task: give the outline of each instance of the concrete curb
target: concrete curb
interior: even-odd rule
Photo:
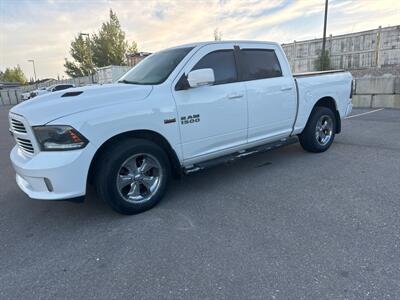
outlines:
[[[379,94],[375,95],[354,95],[352,100],[353,104],[353,107],[358,108],[400,108],[400,94]]]

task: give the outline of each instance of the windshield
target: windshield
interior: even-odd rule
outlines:
[[[163,82],[167,79],[170,74],[181,61],[193,48],[192,47],[188,48],[179,48],[168,50],[161,51],[153,54],[148,57],[142,61],[131,70],[122,77],[118,82],[128,83],[135,84],[159,84]]]

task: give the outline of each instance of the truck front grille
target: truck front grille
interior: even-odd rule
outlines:
[[[11,119],[10,122],[11,127],[13,131],[23,133],[27,133],[26,129],[23,123],[15,119]]]

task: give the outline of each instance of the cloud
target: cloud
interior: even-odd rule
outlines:
[[[259,1],[255,0],[241,1],[226,0],[222,1],[215,0],[195,1],[182,0],[178,1],[162,1],[88,0],[84,1],[72,0],[68,1],[20,0],[0,0],[0,69],[20,64],[28,76],[32,76],[32,67],[26,60],[35,58],[38,76],[42,77],[54,77],[64,75],[63,61],[65,57],[69,57],[69,42],[80,32],[96,33],[102,22],[108,20],[108,12],[111,7],[117,14],[129,40],[135,40],[142,51],[154,51],[179,44],[213,39],[213,30],[218,27],[224,39],[246,39],[271,40],[282,42],[320,37],[322,32],[324,2],[320,0],[277,0]],[[390,1],[360,0],[330,0],[328,24],[328,33],[339,34],[375,28],[379,26],[399,25],[400,15],[400,2],[396,0]]]

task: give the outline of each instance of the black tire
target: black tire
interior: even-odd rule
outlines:
[[[102,155],[99,161],[94,175],[96,191],[99,197],[110,205],[112,209],[119,213],[130,215],[140,213],[152,208],[162,199],[166,191],[167,185],[170,179],[171,169],[168,157],[164,150],[154,143],[147,140],[130,138],[109,146]],[[126,175],[121,174],[124,164],[128,161],[134,159],[135,163],[141,156],[151,158],[158,162],[156,171],[160,178],[156,190],[152,193],[148,192],[150,198],[141,202],[130,199],[126,199],[127,195],[123,195],[123,190],[118,187],[118,178]],[[133,183],[129,183],[126,188],[131,189]],[[137,189],[143,191],[144,184]],[[153,169],[147,172],[154,172]],[[144,188],[144,193],[147,191]],[[130,179],[134,181],[137,179]]]
[[[299,136],[300,143],[304,150],[315,153],[325,152],[331,145],[334,139],[336,131],[336,118],[334,112],[330,109],[326,107],[320,107],[316,106],[313,110],[309,119],[303,131]],[[328,120],[330,119],[332,123],[331,126],[331,132],[330,139],[325,144],[320,142],[320,138],[316,135],[318,122],[322,118]]]

